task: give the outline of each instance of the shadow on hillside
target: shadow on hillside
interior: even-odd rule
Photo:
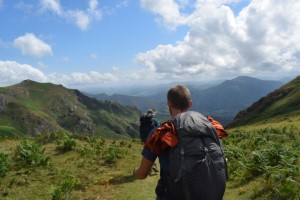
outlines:
[[[131,175],[118,175],[120,176],[116,176],[109,180],[109,184],[116,185],[127,183],[132,182],[136,179]]]

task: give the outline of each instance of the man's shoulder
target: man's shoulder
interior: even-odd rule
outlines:
[[[207,121],[207,117],[205,117],[202,113],[195,111],[186,111],[188,112],[184,112],[177,115],[171,120],[175,122],[178,121],[182,121],[191,119],[196,120],[202,120]]]

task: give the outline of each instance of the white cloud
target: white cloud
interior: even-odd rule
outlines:
[[[45,55],[52,55],[52,50],[51,46],[47,44],[43,41],[35,36],[34,34],[30,33],[26,33],[26,34],[15,39],[13,43],[16,48],[20,49],[23,55],[27,55],[32,56],[41,57]]]
[[[99,9],[98,8],[98,1],[96,0],[90,0],[89,2],[89,6],[87,10],[87,13],[92,17],[96,19],[100,19],[101,15],[101,13]]]
[[[67,17],[70,21],[74,21],[74,22],[81,30],[85,30],[89,27],[90,21],[90,19],[88,15],[83,11],[79,10],[80,11],[74,10],[76,11],[71,10],[67,12]]]
[[[161,19],[158,19],[158,22],[163,24],[170,28],[174,28],[178,25],[182,24],[184,19],[180,12],[180,6],[173,0],[163,0],[165,1],[157,0],[141,0],[141,5],[143,9],[148,10],[161,17]]]
[[[67,74],[61,73],[57,73],[45,74],[38,69],[27,64],[21,64],[17,62],[13,61],[0,61],[0,86],[6,86],[15,84],[27,79],[29,79],[40,82],[49,82],[57,84],[61,84],[66,87],[79,88],[83,88],[91,86],[111,86],[115,85],[119,86],[123,86],[135,84],[145,84],[149,83],[153,84],[153,80],[159,80],[164,81],[167,79],[164,78],[165,74],[157,74],[143,69],[134,71],[135,70],[122,70],[119,68],[114,66],[111,73],[103,72],[91,71],[87,73],[79,72],[75,72]],[[42,69],[45,67],[50,68],[44,63],[39,61],[38,66]]]
[[[39,70],[29,65],[25,64],[21,64],[14,61],[0,61],[0,85],[2,86],[6,86],[12,84],[14,84],[22,81],[26,79],[37,80],[35,81],[45,82],[47,79],[45,75]]]
[[[74,72],[70,74],[67,74],[53,73],[48,76],[48,78],[51,82],[56,83],[62,84],[68,86],[90,85],[104,83],[109,83],[117,81],[118,79],[116,76],[110,73],[102,73],[94,71],[90,71],[92,72],[86,73]]]
[[[61,15],[63,12],[63,10],[60,4],[60,1],[58,0],[41,0],[41,6],[43,10],[48,10],[54,12],[56,14]]]
[[[21,64],[15,61],[0,61],[0,86],[6,86],[18,83],[24,80],[28,79],[33,80],[39,82],[50,82],[63,85],[67,87],[73,86],[76,88],[82,86],[94,85],[101,84],[110,84],[119,81],[119,77],[123,75],[115,73],[114,74],[110,73],[101,73],[96,71],[92,71],[88,73],[74,72],[69,74],[57,73],[53,73],[46,75],[38,69],[27,64]],[[42,68],[47,67],[42,61],[37,64]]]
[[[42,10],[52,12],[58,16],[63,18],[72,23],[76,24],[77,27],[82,30],[87,30],[92,21],[101,19],[101,12],[98,7],[98,1],[96,0],[89,0],[88,7],[86,10],[82,10],[76,9],[77,10],[68,9],[64,8],[59,0],[41,0],[40,2]]]
[[[255,76],[266,76],[271,74],[277,76],[285,72],[299,71],[300,59],[300,16],[298,12],[300,9],[300,1],[294,0],[279,1],[259,0],[254,0],[235,17],[230,7],[224,4],[232,1],[225,0],[216,0],[212,1],[206,0],[199,0],[195,2],[193,12],[185,16],[181,13],[178,5],[175,1],[141,0],[142,7],[161,16],[166,23],[172,19],[178,24],[183,23],[190,29],[182,41],[178,41],[175,45],[159,45],[154,49],[136,55],[136,61],[139,65],[147,67],[151,71],[162,74],[167,73],[171,74],[175,77],[192,77],[196,75],[199,77],[220,76],[229,75],[234,76],[244,73]]]

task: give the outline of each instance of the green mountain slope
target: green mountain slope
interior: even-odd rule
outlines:
[[[256,122],[261,122],[265,120],[277,119],[280,117],[286,117],[284,118],[291,117],[300,116],[300,75],[293,80],[278,89],[273,92],[269,93],[267,96],[263,97],[246,109],[238,113],[234,119],[233,122],[228,125],[228,127],[235,127],[248,124],[252,124]]]
[[[125,106],[119,104],[115,102],[105,101],[100,101],[87,97],[77,90],[68,89],[62,86],[49,83],[40,83],[29,80],[8,87],[0,88],[0,134],[8,129],[17,134],[21,133],[29,135],[36,135],[41,133],[59,130],[64,130],[75,133],[90,134],[96,134],[110,136],[117,134],[138,137],[138,126],[139,112],[135,107]]]

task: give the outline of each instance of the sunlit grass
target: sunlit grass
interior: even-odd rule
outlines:
[[[46,166],[16,168],[14,163],[4,177],[0,179],[0,199],[27,199],[52,199],[54,191],[60,192],[64,199],[82,199],[121,200],[125,199],[136,200],[151,200],[155,199],[155,189],[159,174],[151,176],[144,180],[134,180],[131,175],[134,168],[139,166],[141,158],[141,151],[143,147],[139,140],[134,140],[124,137],[119,137],[115,140],[106,138],[103,144],[103,138],[91,136],[71,136],[75,141],[75,145],[67,151],[61,151],[63,143],[56,143],[67,137],[70,133],[58,133],[51,136],[42,145],[44,157],[50,157],[49,164]],[[242,175],[237,179],[233,178],[233,174],[228,174],[231,178],[227,185],[224,200],[239,199],[253,199],[254,195],[259,195],[266,182],[264,176],[253,177],[241,182]],[[284,127],[295,127],[297,138],[299,142],[300,117],[294,116],[295,117],[281,118],[238,128],[245,131],[245,134],[250,134],[263,129],[275,129],[279,134]],[[8,154],[13,158],[16,149],[21,143],[21,139],[2,139],[0,142],[0,152]],[[111,144],[116,144],[120,149],[115,152],[118,157],[116,160],[102,155],[101,150],[106,151]],[[236,146],[240,145],[240,141],[235,145],[235,138],[227,137],[223,142],[225,150],[227,145]],[[253,139],[260,139],[254,135],[248,142],[244,141],[245,144],[251,144]],[[230,135],[235,134],[238,129],[227,130]],[[65,186],[68,177],[72,177],[72,182]],[[43,136],[40,139],[36,138],[36,141],[42,142]],[[290,145],[286,141],[281,145]],[[299,177],[296,177],[295,181],[299,182]],[[274,138],[280,139],[285,135]],[[110,159],[105,163],[104,158]],[[63,194],[64,189],[68,191]],[[261,146],[257,146],[258,151]],[[115,154],[109,155],[107,156],[114,156]],[[298,158],[298,167],[300,162]],[[245,146],[243,150],[247,150]]]
[[[115,164],[106,164],[100,160],[95,153],[88,151],[83,151],[89,144],[92,150],[94,144],[85,141],[76,139],[76,149],[71,151],[63,152],[57,151],[57,144],[54,142],[43,145],[45,157],[50,157],[50,163],[48,166],[34,167],[25,167],[20,169],[16,169],[12,166],[10,171],[4,177],[0,179],[0,199],[18,199],[22,200],[33,199],[52,199],[51,191],[55,188],[64,187],[62,183],[66,176],[70,176],[74,177],[74,184],[71,191],[63,198],[68,199],[150,199],[154,199],[155,195],[154,191],[159,175],[151,176],[143,181],[133,179],[132,174],[133,168],[138,166],[140,163],[142,146],[140,142],[128,140],[124,141],[121,148],[125,153],[124,157],[118,159]],[[19,140],[0,140],[0,152],[8,153],[13,157],[16,147],[21,144]],[[115,142],[111,140],[106,140],[105,145],[109,145]],[[121,144],[121,141],[116,141],[116,144]],[[95,143],[99,142],[98,138]]]

